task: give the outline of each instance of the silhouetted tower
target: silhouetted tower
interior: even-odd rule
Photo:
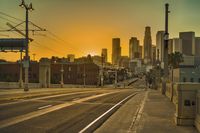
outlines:
[[[118,62],[121,56],[121,51],[120,42],[120,38],[113,38],[112,43],[112,64],[114,65],[118,65]]]
[[[145,26],[145,30],[144,43],[144,63],[146,64],[151,63],[152,57],[152,44],[151,33],[151,29],[148,25],[146,28]]]
[[[129,41],[129,56],[130,60],[132,60],[136,58],[139,58],[139,39],[138,41],[136,37],[132,37]]]
[[[103,61],[104,63],[107,62],[107,50],[108,49],[104,48],[102,50]]]
[[[156,35],[156,50],[157,48],[156,53],[157,60],[161,61],[162,63],[164,59],[164,33],[166,32],[162,31],[158,31]]]

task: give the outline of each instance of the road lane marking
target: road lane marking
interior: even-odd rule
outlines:
[[[22,100],[22,99],[19,100],[14,102],[4,103],[0,104],[0,106],[4,106],[9,105],[20,103],[30,101],[40,100],[45,99],[58,97],[72,95],[77,94],[81,94],[90,92],[94,92],[97,90],[92,90],[90,91],[76,92],[69,93],[65,94],[57,94],[49,96],[45,96],[37,98],[27,99]]]
[[[76,98],[71,101],[74,101],[79,100],[81,98]]]
[[[40,110],[46,108],[53,106],[51,105],[47,105],[45,106],[39,107],[38,109]]]
[[[110,112],[118,106],[122,104],[120,103],[122,103],[133,96],[137,94],[138,93],[133,93],[135,94],[132,94],[128,96],[116,104],[104,113],[93,121],[80,131],[79,132],[79,133],[83,133],[98,121]]]
[[[120,92],[119,90],[117,91],[104,93],[102,94],[91,96],[84,98],[78,100],[73,102],[67,102],[57,105],[47,108],[43,109],[44,110],[39,110],[32,112],[22,115],[11,118],[1,121],[0,122],[0,129],[3,128],[19,123],[36,117],[52,112],[63,108],[71,106],[75,104],[87,101],[93,99],[104,96],[111,94],[117,93]]]

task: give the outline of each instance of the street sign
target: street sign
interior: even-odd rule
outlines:
[[[26,40],[22,38],[2,38],[4,39],[0,39],[0,52],[5,52],[20,51],[24,51],[26,46]]]

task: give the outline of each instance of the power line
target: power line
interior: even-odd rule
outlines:
[[[66,45],[67,44],[71,45],[72,46],[73,46],[72,44],[66,41],[52,32],[48,30],[47,32],[52,36],[55,38],[48,37],[50,36],[44,36],[54,41],[55,43],[56,41],[59,45],[62,41],[62,44]],[[23,21],[23,20],[10,15],[6,13],[0,11],[0,15],[1,14],[5,16],[9,17],[18,21],[24,22]],[[17,25],[20,25],[15,22],[4,17],[0,16],[0,18],[4,19],[4,20],[8,21]],[[36,25],[32,22],[30,21],[31,24],[36,27],[40,29],[42,28]],[[79,49],[80,50],[79,48],[75,47],[74,47],[75,49]],[[19,26],[24,27],[22,25]],[[72,50],[73,48],[72,47],[71,48]]]
[[[55,43],[56,41],[59,45],[61,42],[66,45],[66,43],[72,45],[68,42],[67,42],[60,37],[50,31],[48,31],[49,34],[55,38],[53,38],[49,36],[45,36],[48,38],[54,41]],[[18,18],[14,17],[10,15],[0,11],[0,14],[10,18],[14,19],[18,21],[24,22],[24,21]],[[55,50],[40,44],[41,43],[39,43],[35,41],[33,42],[38,45],[39,45],[39,46],[49,50],[50,51],[57,53],[61,53],[60,52],[56,51]],[[23,27],[20,22],[20,24],[19,24],[7,18],[0,16],[1,19],[8,21],[17,25],[18,26],[19,26]],[[42,28],[36,25],[32,22],[30,22],[33,26],[38,28],[41,29],[42,29]],[[15,31],[14,33],[16,34]]]
[[[59,42],[63,42],[61,43],[65,45],[68,44],[72,46],[71,48],[71,50],[73,46],[74,48],[80,50],[80,48],[76,47],[70,43],[66,41],[57,35],[52,32],[48,30],[46,31],[52,36],[56,38],[56,40],[61,41]]]
[[[15,24],[19,24],[15,22],[4,17],[0,16],[0,18],[10,22]]]
[[[38,47],[36,46],[41,47],[42,47],[49,50],[50,51],[54,53],[58,53],[63,55],[63,53],[59,53],[61,52],[55,50],[43,45],[40,43],[36,41],[33,41],[33,43],[37,44],[34,46]]]
[[[2,14],[3,15],[11,18],[19,21],[23,21],[23,20],[10,15],[1,11],[0,10],[0,14]]]

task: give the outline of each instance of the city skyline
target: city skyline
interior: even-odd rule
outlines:
[[[27,2],[33,2],[34,11],[30,13],[30,20],[42,27],[43,27],[52,32],[64,40],[65,41],[55,41],[47,37],[54,38],[47,33],[43,33],[48,37],[38,36],[33,36],[38,43],[46,47],[39,47],[35,42],[30,43],[31,58],[33,53],[35,53],[37,61],[41,57],[50,57],[53,55],[61,57],[70,54],[74,54],[78,57],[88,54],[96,55],[95,54],[100,55],[101,51],[104,47],[108,49],[108,61],[111,61],[112,45],[112,38],[119,37],[121,41],[122,55],[128,55],[128,50],[129,38],[136,36],[143,46],[144,27],[150,26],[152,30],[152,41],[155,46],[156,31],[164,29],[164,3],[169,1],[170,7],[170,20],[169,22],[170,26],[169,30],[171,38],[178,37],[179,32],[190,31],[194,31],[197,37],[200,36],[199,29],[197,14],[199,10],[198,7],[198,2],[200,5],[200,1],[196,0],[191,1],[183,0],[171,1],[173,0],[161,1],[155,0],[150,2],[146,0],[139,1],[139,0],[132,1],[128,0],[123,1],[97,1],[99,0],[85,2],[77,1],[51,1],[53,0],[45,1],[34,0],[36,1],[27,0]],[[5,0],[1,0],[0,5],[0,11],[4,12],[20,19],[24,19],[24,10],[19,7],[20,1],[10,2]],[[19,59],[19,54],[10,53],[4,54],[1,53],[0,58],[5,58],[8,60],[15,60]],[[0,18],[0,29],[8,29],[5,24],[7,22]],[[8,34],[12,37],[19,37],[15,34]],[[155,19],[151,19],[151,14],[155,15]],[[49,50],[45,48],[48,47],[56,51]],[[59,10],[54,10],[58,8],[59,6]],[[50,16],[47,18],[47,14]],[[30,33],[31,37],[32,33]]]

